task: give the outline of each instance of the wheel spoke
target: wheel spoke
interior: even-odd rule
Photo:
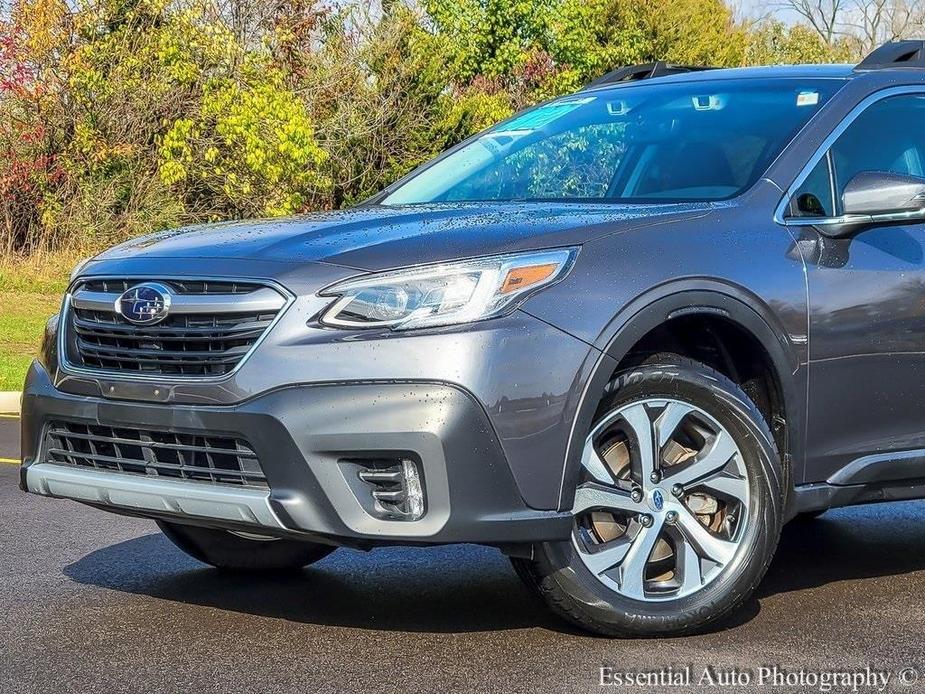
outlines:
[[[645,574],[647,562],[660,535],[664,524],[657,518],[651,527],[641,527],[623,561],[620,565],[620,591],[629,597],[639,599],[645,599]]]
[[[703,579],[701,565],[701,558],[692,545],[687,542],[687,541],[676,542],[676,566],[681,575],[681,580],[680,584],[682,592],[692,592],[698,590],[703,584]]]
[[[639,461],[641,480],[644,489],[650,482],[650,477],[656,468],[655,457],[655,448],[653,438],[653,427],[647,411],[644,405],[638,404],[626,408],[622,413],[623,419],[632,429],[636,439],[639,455]]]
[[[638,513],[645,512],[647,508],[643,502],[634,502],[629,493],[615,488],[608,488],[592,483],[587,483],[576,490],[572,514],[577,515],[590,509],[601,509],[621,511],[627,513]]]
[[[668,480],[673,484],[687,485],[723,469],[738,451],[736,444],[730,435],[724,431],[719,431],[709,449],[688,465],[669,475]]]
[[[683,418],[693,410],[692,406],[676,401],[669,401],[662,413],[656,419],[654,425],[656,432],[656,437],[658,450],[661,450],[670,439],[677,429]]]
[[[582,461],[582,465],[595,480],[607,484],[614,484],[614,479],[605,462],[596,450],[592,437],[588,439],[583,450]]]
[[[704,480],[698,484],[708,491],[718,493],[727,497],[737,500],[742,503],[747,502],[748,492],[748,483],[746,479],[720,474]]]
[[[686,541],[690,543],[700,556],[711,560],[720,565],[725,565],[732,559],[737,547],[736,543],[719,537],[706,528],[691,511],[682,505],[679,511],[678,526]]]
[[[632,541],[625,537],[610,542],[603,546],[596,552],[583,554],[585,564],[595,575],[599,575],[616,566],[623,562],[632,545]]]

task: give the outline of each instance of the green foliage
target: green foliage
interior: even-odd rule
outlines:
[[[564,75],[559,78],[562,91],[578,88],[584,83],[618,66],[640,62],[646,51],[646,37],[639,12],[627,12],[625,3],[613,0],[564,0],[559,11],[549,22],[549,50],[556,60],[567,67]]]
[[[160,176],[163,181],[189,192],[188,205],[198,200],[209,201],[208,215],[215,218],[282,215],[302,211],[331,185],[320,169],[329,156],[318,145],[305,104],[283,86],[281,75],[250,68],[251,84],[213,78],[204,87],[203,97],[196,112],[189,117],[176,119],[162,138]]]
[[[674,0],[670,2],[645,4],[645,24],[647,31],[649,58],[654,60],[660,56],[669,62],[690,65],[711,65],[725,67],[735,67],[743,64],[746,33],[744,29],[736,24],[729,6],[722,0]]]
[[[423,4],[438,34],[445,38],[451,47],[453,76],[464,82],[481,75],[491,78],[509,74],[526,63],[529,51],[541,45],[551,3],[540,0],[424,0]]]
[[[789,28],[780,21],[769,21],[761,26],[749,36],[746,57],[749,64],[761,65],[790,64],[835,63],[854,61],[858,59],[849,43],[845,41],[840,42],[834,46],[830,46],[815,31],[801,24]]]
[[[736,24],[730,9],[723,0],[659,0],[643,2],[635,0],[427,0],[423,3],[432,20],[436,35],[443,38],[449,52],[452,73],[457,82],[465,84],[480,76],[487,78],[518,78],[537,52],[549,55],[558,68],[550,76],[554,92],[564,92],[578,87],[607,70],[621,65],[662,60],[684,64],[739,65],[743,63],[747,32]]]
[[[312,53],[305,63],[305,76],[297,81],[299,91],[317,120],[319,142],[330,155],[327,170],[333,186],[327,206],[340,207],[358,202],[375,193],[436,153],[440,144],[434,140],[433,127],[447,108],[450,97],[447,72],[448,50],[444,40],[424,30],[419,17],[402,4],[392,4],[372,23],[363,21],[352,11],[331,18],[328,24],[329,37],[324,50]],[[353,31],[354,41],[341,40]]]
[[[204,7],[196,5],[177,10],[151,0],[104,3],[91,12],[75,15],[73,39],[62,50],[55,69],[61,80],[56,89],[58,117],[54,123],[59,147],[56,157],[61,175],[57,185],[48,187],[39,206],[46,248],[67,244],[93,249],[128,237],[177,224],[185,218],[183,204],[158,178],[157,141],[168,123],[183,117],[196,104],[201,81],[211,74],[228,72],[240,50],[224,28],[205,21]]]
[[[489,92],[478,88],[471,88],[461,92],[453,98],[448,108],[434,128],[434,136],[440,138],[440,149],[444,149],[471,136],[512,115],[514,111],[510,96],[502,91]]]

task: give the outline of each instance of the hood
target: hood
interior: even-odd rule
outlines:
[[[579,244],[594,238],[645,225],[675,221],[708,213],[714,206],[709,204],[607,205],[529,203],[463,204],[396,207],[370,206],[334,212],[312,214],[291,218],[232,222],[189,227],[153,234],[123,243],[98,256],[97,260],[139,259],[230,258],[291,263],[320,262],[371,271],[492,254]]]

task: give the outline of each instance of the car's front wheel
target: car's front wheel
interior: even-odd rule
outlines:
[[[571,541],[540,545],[533,561],[515,560],[518,573],[561,615],[584,628],[611,636],[664,636],[695,632],[724,619],[750,595],[765,573],[776,547],[782,521],[782,471],[774,440],[761,413],[738,386],[707,366],[679,357],[662,357],[657,361],[622,372],[610,383],[584,447],[581,476],[575,491],[573,514],[575,519]]]
[[[224,570],[248,572],[297,570],[317,561],[334,551],[335,547],[322,544],[262,536],[241,532],[237,532],[180,524],[158,520],[158,525],[164,534],[179,548],[199,561]]]

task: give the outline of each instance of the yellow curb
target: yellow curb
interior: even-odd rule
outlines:
[[[13,419],[17,420],[21,418],[19,414],[0,414],[0,418],[5,419]]]
[[[17,459],[5,458],[0,457],[0,463],[7,464],[13,464],[17,465],[21,464],[21,461]]]

